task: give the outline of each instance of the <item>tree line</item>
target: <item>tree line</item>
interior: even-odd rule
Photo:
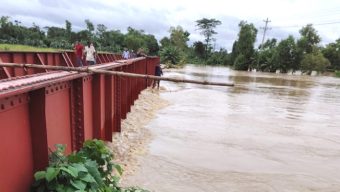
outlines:
[[[126,47],[130,50],[136,50],[142,47],[148,55],[160,55],[163,63],[169,63],[175,65],[181,63],[190,63],[231,66],[237,70],[243,70],[256,69],[260,71],[274,72],[278,70],[285,72],[299,70],[309,73],[313,70],[319,71],[332,70],[340,70],[340,38],[334,42],[330,43],[325,46],[320,46],[321,38],[311,23],[299,29],[300,37],[296,39],[291,35],[280,41],[274,38],[266,41],[258,47],[255,46],[258,29],[251,23],[242,20],[238,25],[239,29],[238,36],[233,45],[230,53],[225,49],[215,50],[214,45],[217,26],[222,24],[220,20],[203,18],[196,21],[196,27],[204,38],[204,41],[197,41],[189,45],[190,33],[181,26],[176,26],[170,27],[168,36],[164,37],[158,42],[154,35],[145,33],[144,31],[128,27],[127,31],[124,35],[120,30],[109,29],[103,24],[94,25],[90,20],[86,19],[85,21],[86,28],[77,32],[72,30],[72,23],[66,20],[64,27],[47,26],[42,28],[34,23],[31,27],[22,26],[19,20],[11,21],[8,16],[2,16],[0,20],[0,43],[17,44],[64,49],[72,49],[75,41],[79,40],[83,42],[92,41],[99,51],[120,52]]]
[[[22,26],[20,21],[15,20],[14,22],[10,20],[10,17],[6,16],[2,16],[0,19],[0,43],[13,44],[20,44],[41,47],[45,47],[61,49],[73,49],[74,42],[79,41],[85,44],[89,41],[93,42],[97,50],[101,51],[116,52],[122,51],[125,47],[135,51],[140,48],[143,48],[149,55],[157,55],[159,50],[158,43],[154,35],[146,34],[143,30],[139,30],[129,27],[128,26],[127,33],[123,34],[120,30],[110,30],[103,24],[98,24],[95,26],[90,20],[86,19],[85,21],[86,28],[77,32],[72,30],[72,23],[66,19],[64,27],[47,26],[42,28],[34,23],[31,27]]]
[[[274,38],[268,40],[256,48],[255,46],[258,29],[251,23],[245,21],[241,21],[238,26],[239,30],[237,39],[234,41],[231,52],[229,54],[226,49],[214,50],[211,43],[216,40],[212,36],[218,33],[213,29],[222,23],[218,20],[205,18],[196,21],[196,25],[205,39],[204,43],[200,41],[194,42],[192,46],[188,47],[186,43],[189,39],[190,34],[179,26],[175,28],[170,28],[170,38],[166,37],[161,40],[161,55],[168,56],[162,58],[171,58],[170,53],[172,49],[172,55],[177,55],[177,61],[183,59],[187,62],[192,63],[227,65],[231,66],[236,70],[250,70],[255,69],[259,71],[274,72],[279,71],[285,73],[289,71],[293,71],[300,70],[305,73],[309,74],[313,71],[323,72],[327,70],[340,70],[340,38],[333,42],[328,44],[324,47],[320,46],[321,37],[311,23],[299,29],[300,36],[297,40],[291,35],[280,41]],[[182,38],[181,45],[177,40]],[[175,54],[176,50],[180,53]]]

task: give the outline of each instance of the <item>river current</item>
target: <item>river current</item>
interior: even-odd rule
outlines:
[[[147,126],[154,136],[149,146],[148,153],[140,158],[140,166],[135,174],[128,177],[126,182],[159,192],[201,192],[235,192],[258,192],[274,191],[293,192],[309,191],[332,192],[340,191],[340,78],[324,76],[298,76],[292,75],[255,72],[238,72],[225,67],[215,67],[187,65],[182,69],[172,70],[164,72],[166,76],[172,77],[221,82],[234,82],[236,87],[221,87],[161,82],[161,86],[165,87],[166,91],[160,91],[160,96],[164,99],[169,101],[170,105],[159,111],[156,117]]]

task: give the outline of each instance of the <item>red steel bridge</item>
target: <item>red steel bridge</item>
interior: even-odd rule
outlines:
[[[28,191],[35,171],[43,169],[48,165],[48,158],[49,148],[54,149],[54,144],[67,144],[67,154],[80,148],[84,140],[96,138],[112,142],[112,133],[121,131],[121,120],[125,118],[131,107],[141,91],[151,84],[150,80],[133,78],[74,72],[58,71],[50,71],[42,69],[33,69],[0,67],[0,188],[0,192],[23,192]],[[0,63],[38,64],[42,65],[75,67],[76,58],[74,52],[0,52]],[[105,53],[98,53],[97,64],[89,68],[153,75],[155,66],[160,62],[158,57],[143,57],[121,61],[120,55]]]

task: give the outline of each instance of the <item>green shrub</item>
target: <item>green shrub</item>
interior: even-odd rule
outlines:
[[[56,145],[56,150],[49,155],[49,166],[43,171],[39,171],[34,174],[35,181],[31,187],[31,191],[38,192],[43,192],[47,191],[52,192],[75,192],[73,191],[84,192],[135,192],[139,191],[143,192],[147,192],[146,190],[135,188],[130,188],[124,189],[118,186],[119,179],[123,171],[121,167],[117,164],[113,163],[113,154],[105,145],[103,141],[94,139],[84,142],[83,147],[79,152],[66,156],[64,155],[65,145]]]
[[[160,52],[161,62],[167,64],[171,64],[175,65],[179,63],[181,59],[181,54],[179,50],[175,47],[170,46],[163,48]]]
[[[340,71],[335,71],[335,75],[336,77],[340,77]]]

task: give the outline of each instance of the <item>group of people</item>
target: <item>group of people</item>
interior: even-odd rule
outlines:
[[[88,42],[86,46],[85,47],[78,41],[75,42],[74,48],[76,56],[76,62],[79,67],[80,67],[84,66],[83,61],[84,57],[85,58],[86,64],[89,65],[94,65],[96,62],[96,58],[97,54],[94,46],[92,42]],[[122,54],[122,58],[125,59],[129,59],[139,57],[145,57],[147,56],[142,48],[138,49],[137,53],[136,53],[132,50],[130,51],[126,48],[124,48],[124,50]]]
[[[129,59],[139,57],[145,57],[147,56],[142,48],[139,48],[137,52],[137,54],[135,51],[131,50],[130,51],[126,48],[124,48],[124,50],[122,54],[122,58],[125,59]]]
[[[84,57],[87,64],[88,65],[94,65],[96,62],[96,55],[97,55],[96,51],[92,42],[88,42],[86,46],[85,47],[78,41],[76,41],[74,48],[76,56],[77,65],[80,67],[84,66],[83,63],[83,59]]]
[[[97,53],[92,42],[88,42],[86,46],[85,47],[78,41],[75,42],[74,48],[76,56],[77,65],[80,67],[83,67],[83,58],[85,58],[87,65],[94,65],[96,62]],[[137,57],[145,57],[147,56],[143,50],[144,49],[139,48],[136,54],[133,50],[129,51],[126,47],[124,50],[122,54],[123,59],[129,59]],[[159,64],[155,66],[155,76],[162,76],[163,74],[162,70]],[[154,80],[152,84],[152,88],[154,88],[157,86],[159,90],[160,80]]]

